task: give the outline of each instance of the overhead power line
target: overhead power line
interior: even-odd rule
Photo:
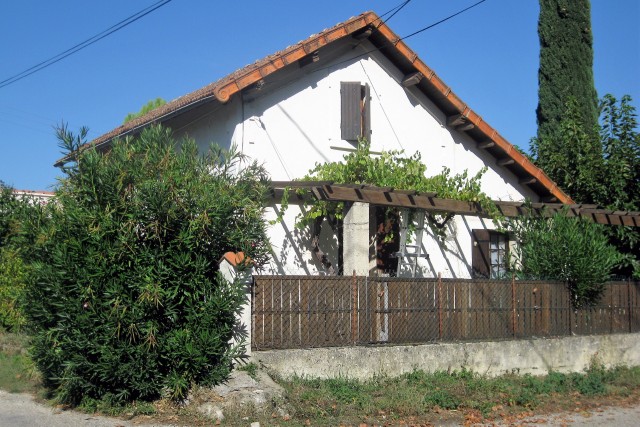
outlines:
[[[423,28],[401,38],[400,41],[414,36],[447,21],[485,2],[487,0],[481,0],[476,3],[465,8],[443,19]]]
[[[381,20],[387,15],[392,14],[392,16],[387,19],[387,20],[391,18],[394,15],[402,8],[411,0],[405,0],[403,1],[387,11],[381,14],[380,14],[378,19]]]
[[[378,27],[383,25],[386,23],[405,7],[412,0],[406,0],[405,2],[400,5],[393,9],[392,8],[393,13],[387,18],[378,25]]]
[[[0,88],[10,85],[28,76],[44,69],[81,50],[112,34],[121,29],[129,25],[172,1],[173,0],[161,0],[145,8],[88,39],[64,51],[21,72],[4,80],[0,81]]]
[[[397,42],[405,40],[430,29],[451,19],[469,10],[478,6],[488,0],[481,0],[436,22],[398,39]],[[372,49],[339,62],[328,66],[316,69],[312,72],[318,72],[332,67],[341,64],[351,61],[381,50],[391,46],[391,43]],[[406,5],[406,1],[396,12]],[[387,21],[391,18],[390,16]]]

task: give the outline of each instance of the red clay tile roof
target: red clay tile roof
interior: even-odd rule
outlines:
[[[53,197],[55,194],[55,192],[43,190],[28,190],[14,189],[12,190],[14,194],[25,195],[31,195],[47,197]]]
[[[99,147],[109,143],[113,139],[136,132],[147,125],[160,122],[205,102],[216,100],[224,104],[235,94],[283,68],[335,41],[369,28],[373,29],[369,39],[379,50],[407,74],[420,73],[418,87],[451,117],[457,115],[466,123],[473,125],[473,130],[468,133],[494,156],[501,160],[501,164],[519,177],[524,185],[529,185],[539,194],[550,200],[565,203],[573,203],[570,197],[566,194],[540,169],[531,162],[467,105],[373,12],[367,12],[348,20],[274,54],[266,57],[200,89],[176,99],[103,135],[87,144]],[[69,158],[64,158],[57,161],[56,166],[63,164]]]

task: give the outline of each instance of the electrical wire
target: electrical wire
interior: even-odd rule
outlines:
[[[399,39],[398,41],[404,40],[425,31],[451,19],[456,16],[461,14],[485,2],[487,0],[480,0],[472,5],[457,12],[443,19]],[[319,68],[312,71],[312,73],[318,72],[355,59],[362,57],[374,52],[381,50],[389,46],[382,46],[382,47],[366,51],[361,54],[326,67]],[[405,1],[381,15],[378,19],[380,19],[390,13],[393,14],[386,19],[379,26],[383,24],[393,17],[397,13],[412,0],[405,0]],[[147,124],[143,124],[133,129],[128,130],[127,133],[135,132],[135,130],[144,126]],[[159,7],[167,3],[172,0],[164,0],[156,4],[162,3]],[[213,95],[211,95],[205,98],[213,98]],[[199,100],[193,103],[201,102],[203,100]],[[160,117],[155,120],[161,119],[165,116]],[[0,88],[4,87],[0,84]]]
[[[402,37],[397,40],[396,43],[405,40],[430,29],[451,19],[469,10],[478,6],[488,0],[480,0],[472,5],[465,8],[434,23],[420,29],[412,33]],[[371,53],[377,52],[390,46],[391,42],[380,47],[366,51],[363,53],[325,67],[319,68],[314,70],[313,72],[317,72],[334,67],[341,64],[346,63],[365,56]]]
[[[395,14],[396,12],[400,10],[398,9],[404,7],[410,0],[406,1],[406,0],[403,2],[398,4],[389,10],[379,15],[378,20],[382,20],[385,16],[391,13]],[[393,15],[386,20],[388,21]]]
[[[173,0],[162,0],[145,8],[108,28],[84,41],[58,54],[0,82],[0,88],[7,86],[50,66],[75,53],[87,47],[108,36],[129,25],[172,1]]]
[[[80,43],[66,50],[19,73],[4,80],[0,81],[0,89],[18,81],[36,72],[48,67],[96,42],[134,22],[148,14],[172,1],[173,0],[162,0],[115,24],[107,29]],[[379,26],[384,24],[408,4],[412,0],[407,0],[381,15],[379,19],[381,19],[388,14],[391,13],[389,17],[380,23]]]
[[[397,5],[393,8],[381,15],[375,20],[371,23],[373,24],[377,21],[381,22],[375,26],[378,28],[385,24],[391,19],[407,5],[411,0],[405,0],[404,2]],[[390,13],[392,14],[387,18],[383,20],[384,17],[389,14]],[[359,40],[358,45],[363,41],[364,40]]]
[[[449,16],[435,23],[421,29],[401,38],[400,40],[404,40],[408,38],[412,37],[434,27],[451,19],[485,2],[487,0],[481,0],[476,3]]]
[[[409,3],[411,2],[411,0],[407,0],[399,6],[400,7],[396,6],[395,10],[390,16],[380,23],[377,27],[379,27],[383,25],[389,21],[391,19],[399,12]],[[384,16],[383,14],[381,17]]]

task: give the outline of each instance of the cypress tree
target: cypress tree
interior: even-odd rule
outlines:
[[[539,99],[537,110],[538,140],[548,140],[549,149],[557,148],[557,144],[561,144],[560,131],[561,122],[565,114],[567,100],[574,99],[580,107],[585,132],[597,135],[595,130],[598,122],[598,101],[593,78],[593,41],[590,16],[590,0],[540,0],[540,11],[538,29],[540,42]],[[542,150],[539,154],[543,161],[547,153]]]

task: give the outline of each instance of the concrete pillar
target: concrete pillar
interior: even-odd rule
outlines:
[[[370,247],[369,204],[357,202],[355,202],[350,205],[346,205],[343,220],[343,275],[352,275],[354,270],[359,275],[367,275],[370,268]]]
[[[233,336],[229,342],[235,346],[244,338],[246,345],[246,351],[244,356],[251,356],[252,309],[251,293],[252,285],[252,268],[246,268],[240,272],[237,268],[239,263],[245,262],[244,253],[238,253],[228,252],[219,262],[219,270],[223,277],[232,284],[237,279],[244,288],[246,300],[244,304],[237,315],[236,323],[233,329]]]

